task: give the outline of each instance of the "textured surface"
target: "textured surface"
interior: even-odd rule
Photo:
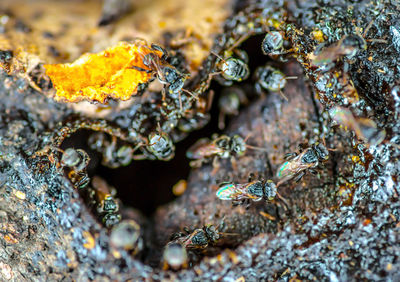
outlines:
[[[399,8],[389,3],[330,1],[310,2],[257,1],[241,3],[232,7],[233,15],[225,21],[223,32],[215,37],[213,51],[220,54],[245,35],[250,38],[242,44],[249,56],[250,70],[267,63],[280,69],[287,76],[298,76],[288,82],[283,92],[288,102],[277,93],[255,94],[253,77],[240,84],[252,100],[228,126],[226,133],[249,136],[246,144],[266,149],[262,151],[248,148],[246,154],[232,162],[228,159],[211,162],[191,172],[185,193],[173,202],[159,208],[152,218],[144,218],[136,211],[120,204],[122,217],[135,219],[143,227],[144,251],[136,257],[110,244],[109,233],[88,202],[85,192],[74,187],[60,163],[60,152],[52,146],[61,142],[75,130],[81,128],[111,133],[133,146],[146,141],[149,134],[161,129],[176,142],[201,123],[193,117],[206,116],[206,110],[197,103],[189,103],[189,96],[182,95],[185,116],[177,115],[179,107],[178,99],[170,97],[164,107],[159,92],[147,91],[124,109],[110,104],[104,119],[92,120],[90,115],[76,116],[77,111],[68,105],[58,103],[31,88],[23,77],[1,71],[0,76],[0,271],[0,279],[25,280],[102,280],[156,280],[170,279],[207,281],[221,279],[229,281],[243,277],[246,281],[289,279],[346,281],[351,280],[399,280],[399,148],[399,131],[400,91],[398,70]],[[224,181],[247,182],[250,173],[272,180],[286,153],[297,151],[300,143],[309,144],[316,141],[325,142],[330,151],[329,158],[315,176],[309,173],[298,182],[290,181],[281,185],[279,191],[289,205],[280,200],[252,203],[248,210],[243,206],[232,207],[228,201],[220,201],[214,196],[219,184]],[[199,228],[205,224],[214,224],[222,234],[217,244],[194,256],[190,268],[174,272],[160,270],[161,252],[172,233],[183,231],[184,227]],[[327,111],[334,106],[346,106],[355,116],[372,119],[379,129],[386,131],[385,141],[374,146],[361,142],[353,132],[332,123]],[[326,70],[317,69],[312,58],[316,48],[323,41],[326,45],[335,44],[346,34],[360,33],[366,40],[368,47],[349,59],[339,56],[332,61],[332,67]],[[284,31],[290,53],[285,61],[261,55],[262,36],[269,28]],[[209,73],[213,73],[216,56],[211,53],[185,87],[204,98],[208,92]],[[148,159],[156,158],[143,145],[138,149]],[[99,164],[90,163],[90,177],[99,173]],[[222,87],[212,83],[217,98]]]

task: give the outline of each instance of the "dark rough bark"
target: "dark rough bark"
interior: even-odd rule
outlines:
[[[399,168],[399,114],[398,35],[392,30],[399,29],[399,7],[390,2],[381,4],[349,1],[289,2],[258,1],[236,6],[236,14],[227,20],[224,33],[215,40],[214,50],[218,52],[232,45],[228,38],[237,39],[248,32],[252,36],[267,31],[266,17],[284,20],[280,28],[285,31],[294,51],[287,63],[273,61],[287,76],[296,75],[298,79],[289,81],[284,90],[288,102],[281,98],[278,93],[270,93],[254,100],[229,126],[227,133],[249,136],[248,144],[266,149],[262,151],[248,149],[244,156],[236,159],[236,169],[229,159],[219,161],[219,167],[214,174],[211,162],[191,172],[186,192],[174,202],[159,208],[152,220],[141,219],[147,248],[141,256],[135,257],[110,245],[109,233],[92,214],[85,198],[73,185],[60,165],[59,154],[51,147],[47,154],[37,154],[51,144],[51,135],[60,128],[59,123],[71,118],[72,110],[29,88],[22,87],[23,81],[2,72],[0,78],[0,217],[0,279],[27,280],[134,280],[234,280],[243,276],[247,281],[288,279],[345,281],[350,280],[399,280]],[[335,148],[317,176],[308,174],[297,183],[287,182],[279,187],[279,193],[289,202],[287,207],[281,200],[253,203],[248,210],[242,206],[232,207],[230,202],[217,200],[215,193],[219,183],[224,181],[247,182],[250,172],[268,179],[273,178],[286,153],[296,151],[299,144],[323,140],[329,148]],[[215,224],[222,233],[220,240],[200,256],[193,267],[176,272],[160,270],[158,266],[162,250],[172,233],[182,231],[184,227],[199,228],[205,224]],[[129,132],[129,138],[145,138],[161,121],[161,127],[173,136],[181,133],[168,127],[168,120],[161,119],[160,95],[152,93],[129,108],[109,115],[106,119],[121,132]],[[310,56],[318,44],[311,34],[311,30],[322,30],[329,44],[336,42],[345,34],[356,33],[358,28],[365,28],[372,23],[365,37],[368,47],[350,60],[339,58],[331,69],[324,73],[311,65]],[[374,146],[360,142],[353,132],[332,125],[327,111],[335,105],[348,106],[356,115],[374,120],[380,128],[386,129],[386,138],[381,144]],[[208,86],[206,82],[215,62],[215,56],[210,54],[198,75],[190,81],[191,89],[200,93]],[[332,87],[317,84],[325,73],[337,80]],[[354,100],[355,89],[360,97]],[[166,111],[173,112],[177,104]],[[371,41],[367,39],[381,39],[386,41]]]

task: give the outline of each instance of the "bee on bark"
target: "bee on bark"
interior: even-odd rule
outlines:
[[[221,74],[223,78],[229,81],[237,81],[239,82],[245,80],[249,77],[250,71],[247,62],[248,58],[247,54],[243,51],[236,51],[240,58],[236,58],[232,56],[228,57],[229,58],[224,59],[216,53],[212,52],[219,60],[216,64],[216,66],[219,72],[210,75],[212,76],[217,74]]]
[[[162,263],[164,271],[165,270],[171,269],[175,271],[179,270],[180,269],[187,268],[189,263],[188,255],[186,249],[181,243],[174,241],[168,243],[164,249],[163,254],[163,258]]]
[[[332,119],[339,124],[347,127],[351,130],[353,130],[358,138],[371,145],[378,145],[384,141],[386,135],[386,131],[378,128],[376,124],[373,120],[366,118],[355,118],[350,110],[342,107],[334,107],[329,110],[329,113]]]
[[[97,176],[94,176],[92,182],[92,187],[88,193],[91,200],[91,204],[95,212],[98,216],[106,228],[110,228],[120,222],[121,218],[119,211],[119,205],[118,201],[115,197],[116,193],[115,189],[111,188],[103,179]]]
[[[186,156],[190,159],[195,159],[189,163],[193,167],[200,167],[202,163],[213,158],[215,161],[215,157],[224,158],[235,156],[241,156],[245,153],[247,146],[244,139],[238,135],[231,137],[224,135],[220,135],[222,136],[216,137],[212,140],[205,138],[199,140],[187,150]]]
[[[367,49],[367,45],[365,40],[362,35],[358,34],[351,34],[347,35],[344,35],[339,41],[328,46],[324,44],[320,44],[311,56],[312,65],[318,68],[318,70],[327,71],[334,67],[336,61],[341,58],[346,57],[347,59],[351,59],[355,57],[359,52]]]
[[[216,193],[216,196],[221,200],[227,200],[232,201],[234,205],[242,204],[251,200],[255,202],[259,201],[263,199],[267,201],[272,201],[277,194],[277,189],[275,183],[271,180],[256,180],[244,184],[226,183],[221,184],[219,189]]]
[[[267,33],[262,42],[261,48],[263,53],[266,55],[277,55],[286,53],[283,48],[284,39],[281,33],[282,32],[275,31],[271,31]]]
[[[128,251],[133,255],[135,255],[142,251],[144,246],[141,231],[140,225],[133,220],[123,220],[114,226],[111,231],[110,237],[110,241],[113,246],[118,248],[122,248]]]
[[[281,71],[270,66],[266,65],[266,66],[257,68],[255,74],[256,80],[255,88],[258,93],[262,93],[261,88],[274,92],[279,92],[282,97],[286,100],[288,100],[286,96],[283,94],[282,90],[285,86],[288,80],[293,79],[297,79],[297,76],[285,76]]]
[[[286,162],[285,162],[277,169],[276,176],[279,181],[276,186],[280,186],[283,183],[293,179],[297,182],[309,171],[315,174],[316,172],[315,168],[316,168],[322,163],[329,159],[329,150],[321,143],[317,143],[310,146],[310,147],[299,153],[289,153],[285,155]]]
[[[186,235],[181,232],[176,233],[171,236],[171,240],[180,244],[187,250],[203,250],[207,248],[211,244],[215,244],[218,240],[220,238],[220,234],[217,229],[214,225],[209,224],[197,229],[190,232],[186,229]]]
[[[80,149],[68,148],[63,153],[61,159],[61,165],[67,169],[67,175],[70,180],[74,185],[76,187],[80,189],[84,189],[89,184],[90,180],[86,170],[88,164],[90,160],[90,158],[84,150]]]
[[[238,115],[240,106],[242,104],[246,104],[248,101],[246,96],[243,90],[239,88],[235,87],[230,87],[223,90],[219,99],[218,104],[220,112],[218,122],[218,126],[221,130],[225,128],[225,116]]]

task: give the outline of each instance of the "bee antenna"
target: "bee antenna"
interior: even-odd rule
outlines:
[[[213,51],[210,51],[210,53],[214,55],[222,61],[225,62],[225,60],[223,58]]]
[[[280,193],[276,191],[276,193],[279,199],[283,201],[286,207],[289,209],[289,205],[287,201],[284,197],[280,195]]]
[[[298,79],[298,76],[288,76],[284,78],[287,80],[291,80]]]
[[[189,94],[191,96],[195,99],[198,100],[199,99],[198,96],[195,95],[191,92],[187,90],[182,88],[182,91]]]
[[[247,148],[260,151],[268,152],[268,150],[264,148],[260,147],[253,146],[249,145],[246,145],[246,149]]]
[[[279,90],[279,93],[281,96],[283,98],[287,101],[289,101],[286,95],[283,95],[285,94],[281,91],[283,90]]]

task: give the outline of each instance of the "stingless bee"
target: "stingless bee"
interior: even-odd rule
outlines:
[[[159,81],[167,87],[169,94],[179,94],[183,89],[184,83],[189,76],[188,74],[184,74],[179,71],[173,66],[166,61],[168,57],[168,53],[165,49],[160,46],[152,43],[150,49],[145,42],[139,45],[139,54],[141,57],[143,64],[149,69],[146,69],[136,66],[131,67],[139,71],[143,71],[149,73],[154,73]],[[163,100],[165,100],[165,92],[166,88],[164,87],[162,91],[163,96]]]
[[[317,172],[313,169],[318,167],[320,163],[327,161],[329,158],[329,150],[321,143],[317,143],[310,146],[310,147],[299,153],[290,153],[285,155],[286,162],[283,163],[278,169],[276,173],[276,177],[280,180],[277,184],[278,187],[283,183],[293,179],[297,182],[305,175],[308,170],[313,173]]]
[[[176,233],[171,236],[171,240],[182,245],[185,249],[190,250],[203,250],[207,248],[209,244],[215,244],[218,240],[220,238],[220,234],[215,226],[210,224],[208,224],[200,228],[196,229],[190,232],[185,228],[186,235],[181,232]]]
[[[230,87],[223,90],[219,99],[218,104],[220,112],[218,122],[218,126],[221,130],[225,128],[225,116],[238,115],[239,111],[240,104],[246,104],[248,101],[246,95],[242,89],[235,87]]]
[[[256,91],[261,94],[262,92],[261,88],[274,92],[279,92],[282,97],[286,100],[288,100],[286,96],[283,94],[282,90],[285,86],[288,79],[297,79],[297,76],[285,76],[281,71],[270,66],[266,64],[266,66],[257,68],[255,74],[257,81],[255,85]]]
[[[118,248],[122,248],[126,250],[131,252],[132,255],[135,255],[142,251],[144,246],[142,237],[140,225],[133,220],[123,220],[114,226],[111,231],[110,236],[110,242],[114,247]]]
[[[240,55],[241,59],[237,58],[231,56],[225,59],[224,59],[216,53],[212,52],[219,60],[216,64],[217,68],[221,71],[210,75],[220,74],[227,80],[232,81],[236,81],[241,82],[239,81],[245,80],[249,77],[250,71],[248,66],[246,62],[247,54],[243,51],[238,52]]]
[[[376,124],[373,120],[366,118],[355,118],[350,110],[342,107],[334,107],[329,110],[329,113],[332,119],[339,124],[347,127],[351,130],[353,130],[358,138],[371,145],[378,145],[384,140],[386,135],[386,131],[378,129]]]
[[[84,150],[80,149],[68,148],[63,153],[61,159],[61,165],[68,169],[67,175],[70,180],[74,185],[76,187],[80,189],[84,189],[89,184],[90,180],[86,170],[90,160],[90,158]]]
[[[212,158],[217,156],[221,158],[227,158],[234,155],[241,156],[245,153],[247,146],[244,139],[238,135],[232,137],[225,135],[221,135],[220,137],[216,137],[211,141],[207,138],[203,138],[199,140],[187,150],[186,156],[190,159],[195,159],[189,163],[193,167],[200,167],[202,163]]]
[[[177,242],[173,241],[167,244],[163,252],[163,269],[166,270],[171,269],[176,271],[183,268],[187,268],[188,266],[189,261],[187,252],[183,245]]]
[[[94,176],[92,182],[93,187],[89,192],[89,197],[91,198],[95,208],[95,211],[100,218],[102,222],[106,228],[110,228],[120,222],[121,216],[119,212],[119,205],[116,199],[115,200],[116,193],[115,189],[110,188],[108,184],[101,178],[97,176]]]
[[[229,184],[222,183],[220,189],[216,192],[216,196],[221,200],[227,200],[232,201],[234,205],[242,204],[251,200],[255,202],[259,201],[263,199],[269,201],[273,200],[277,194],[277,187],[272,180],[257,180],[242,184],[227,183]]]
[[[283,49],[283,44],[284,40],[282,35],[281,32],[275,31],[271,31],[267,33],[262,42],[261,48],[263,53],[266,55],[277,55],[286,53]]]
[[[174,150],[175,148],[173,143],[171,139],[167,133],[162,132],[158,132],[156,133],[154,132],[149,135],[148,139],[150,144],[146,147],[157,159],[167,161],[173,158],[174,156]]]
[[[348,57],[346,58],[351,59],[356,56],[358,52],[362,51],[367,49],[367,45],[362,35],[356,34],[350,34],[348,35],[344,35],[338,42],[334,43],[329,46],[325,47],[325,44],[320,44],[311,56],[312,65],[323,71],[327,71],[334,66],[335,61],[343,57]]]

